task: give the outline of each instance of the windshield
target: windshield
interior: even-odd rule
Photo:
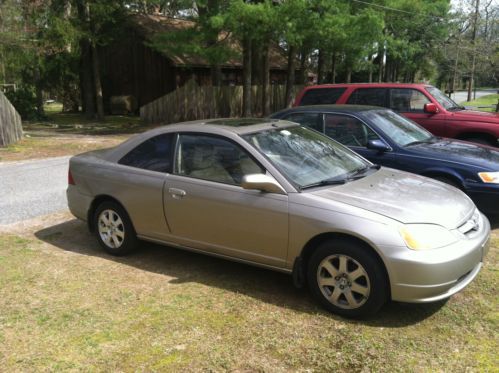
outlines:
[[[426,90],[434,97],[437,102],[447,110],[459,109],[463,109],[463,107],[454,102],[454,101],[438,89],[434,87],[427,87]]]
[[[374,110],[365,112],[364,116],[374,124],[381,130],[394,142],[401,147],[424,142],[430,142],[435,138],[432,134],[412,121],[390,110]]]
[[[292,127],[284,129],[275,129],[244,135],[244,139],[261,152],[273,163],[276,168],[301,189],[322,185],[340,184],[355,178],[365,176],[365,172],[371,168],[372,164],[362,158],[347,148],[319,133],[302,127]]]

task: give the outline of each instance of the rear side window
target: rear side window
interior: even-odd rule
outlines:
[[[355,90],[349,98],[346,104],[367,105],[386,107],[387,105],[387,99],[386,101],[387,89],[385,88],[361,88],[356,90]]]
[[[316,113],[294,113],[282,118],[284,119],[295,122],[323,133],[323,127],[322,114]]]
[[[300,106],[307,105],[333,104],[335,104],[342,94],[345,92],[346,88],[319,88],[315,89],[311,89],[306,91],[303,96],[299,104]]]
[[[164,134],[149,139],[145,141],[132,150],[121,159],[118,163],[124,165],[154,171],[168,173],[166,172],[171,172],[172,166],[172,144],[173,134]]]

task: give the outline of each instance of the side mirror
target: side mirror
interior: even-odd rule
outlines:
[[[286,194],[285,190],[271,177],[267,175],[263,174],[252,174],[243,176],[241,185],[243,189],[258,190],[269,193]]]
[[[369,140],[366,147],[369,149],[374,150],[381,152],[386,152],[391,150],[391,148],[383,141],[379,139],[374,139],[376,140]]]
[[[438,107],[433,103],[428,103],[424,105],[424,111],[425,113],[434,114],[438,113],[439,111]]]

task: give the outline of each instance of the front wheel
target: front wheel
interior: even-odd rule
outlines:
[[[309,286],[313,294],[325,308],[334,313],[347,317],[362,317],[374,314],[381,308],[388,298],[388,281],[383,269],[369,248],[346,240],[330,240],[320,245],[313,254],[309,261],[307,273]]]
[[[106,201],[99,205],[94,215],[94,225],[98,241],[105,251],[112,255],[119,256],[126,255],[135,249],[138,243],[135,231],[126,211],[117,203],[110,201]]]

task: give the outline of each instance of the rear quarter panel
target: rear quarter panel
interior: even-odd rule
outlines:
[[[163,197],[162,192],[165,179],[165,175],[158,172],[143,170],[121,165],[91,156],[78,156],[71,159],[70,168],[80,197],[92,201],[100,197],[108,196],[118,201],[126,210],[138,234],[161,238],[164,235],[169,233],[163,210]],[[78,198],[77,194],[71,198]]]

